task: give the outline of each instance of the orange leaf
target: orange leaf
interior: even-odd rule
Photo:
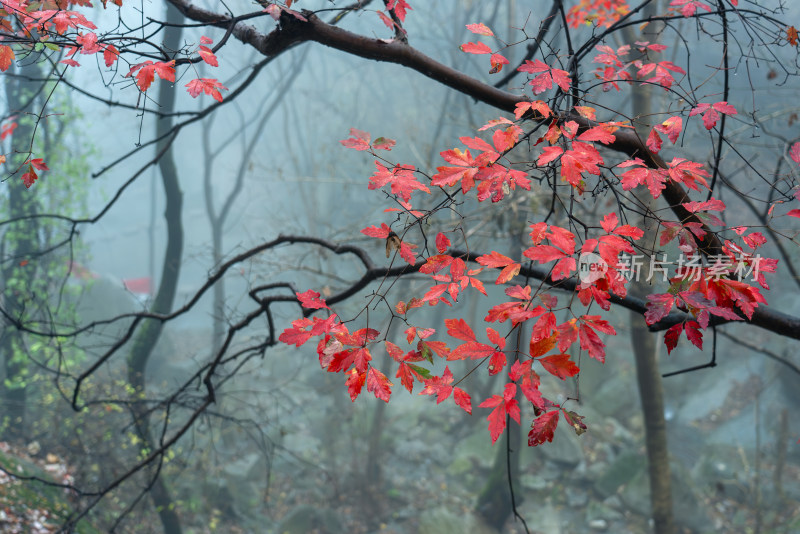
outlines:
[[[537,340],[531,340],[529,350],[531,358],[536,358],[542,356],[554,348],[558,339],[558,332],[553,332],[550,336]]]
[[[787,35],[787,41],[793,46],[797,46],[798,42],[798,30],[793,26],[789,26],[786,31]]]
[[[5,72],[11,65],[15,57],[13,50],[8,46],[2,45],[0,48],[0,71]]]

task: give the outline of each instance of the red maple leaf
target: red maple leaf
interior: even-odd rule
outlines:
[[[366,380],[366,372],[359,373],[354,367],[349,373],[346,383],[345,381],[352,402],[354,402],[359,395]]]
[[[493,444],[506,428],[506,416],[509,416],[519,424],[520,422],[520,409],[515,398],[517,388],[516,384],[508,383],[505,386],[503,395],[494,395],[479,405],[480,408],[494,408],[487,418],[489,422],[489,430]]]
[[[481,35],[490,36],[494,36],[492,30],[482,23],[478,23],[476,24],[467,24],[466,28],[473,33]]]
[[[402,23],[404,21],[408,10],[412,10],[412,7],[407,4],[406,0],[389,0],[386,5],[387,9],[394,10],[395,13]]]
[[[491,54],[491,49],[485,44],[480,42],[476,43],[470,42],[463,44],[459,47],[461,51],[468,53],[475,54]]]
[[[392,383],[383,373],[373,367],[370,367],[368,372],[366,381],[367,385],[367,390],[374,393],[377,398],[383,400],[388,403],[390,399]]]
[[[154,62],[149,60],[144,62],[134,65],[130,70],[126,77],[136,75],[136,85],[142,91],[146,91],[154,81],[156,73],[162,80],[175,81],[175,76],[174,61],[164,62]]]
[[[320,298],[321,294],[310,289],[302,293],[297,292],[296,295],[302,306],[308,309],[330,309],[326,303],[325,300]]]
[[[447,365],[444,372],[441,377],[433,377],[424,381],[425,387],[420,393],[420,395],[437,395],[437,405],[448,398],[453,393],[455,403],[469,414],[472,414],[471,400],[470,396],[460,388],[451,386],[454,376]]]
[[[400,165],[396,165],[391,169],[389,169],[376,160],[375,165],[377,170],[370,178],[370,182],[368,186],[370,190],[378,189],[386,185],[390,185],[391,193],[397,195],[406,202],[409,202],[413,191],[418,190],[426,193],[430,193],[428,187],[418,181],[415,175],[415,167],[407,164]]]
[[[379,228],[373,225],[369,227],[362,229],[361,233],[370,237],[373,237],[381,239],[386,239],[391,232],[391,228],[385,223],[381,223],[381,227]]]
[[[560,69],[552,68],[538,59],[533,61],[528,60],[516,70],[521,72],[525,72],[536,75],[529,83],[532,86],[534,95],[539,94],[551,88],[554,82],[564,91],[569,91],[571,83],[571,79],[568,72]]]
[[[655,294],[647,295],[647,300],[645,318],[647,325],[652,325],[659,321],[668,315],[672,308],[675,300],[674,295],[667,293],[663,294]]]
[[[0,45],[0,71],[4,72],[8,70],[15,59],[15,55],[11,47],[4,45]]]
[[[21,177],[22,180],[26,188],[30,188],[33,184],[38,178],[38,174],[35,171],[33,165],[28,165],[28,169]]]
[[[553,410],[542,414],[533,421],[532,428],[528,435],[528,446],[537,446],[549,441],[552,442],[558,422],[559,410]]]
[[[211,49],[206,46],[201,45],[198,49],[198,53],[204,62],[214,67],[218,67],[218,61],[216,56]]]
[[[580,370],[576,364],[570,360],[570,355],[562,353],[541,358],[538,360],[549,373],[563,380],[569,377],[575,376]]]
[[[227,87],[223,86],[217,79],[203,78],[199,78],[186,83],[187,90],[192,97],[196,98],[201,92],[211,96],[220,103],[223,99],[220,89],[227,90]]]
[[[532,365],[534,360],[528,360],[524,362],[515,361],[509,372],[509,377],[516,382],[517,382],[527,400],[531,402],[537,408],[542,409],[545,404],[540,391],[539,392],[540,378],[536,372],[532,370]]]
[[[711,7],[703,2],[695,0],[673,0],[670,4],[670,9],[679,8],[681,13],[684,17],[690,17],[694,15],[699,7],[707,12],[711,12]]]
[[[703,113],[703,123],[706,129],[709,130],[715,126],[719,119],[719,112],[728,115],[733,115],[737,114],[736,109],[725,101],[721,101],[713,104],[704,103],[700,103],[690,111],[689,116],[694,116]]]
[[[496,281],[496,284],[501,284],[509,281],[520,272],[521,265],[507,257],[492,250],[491,254],[479,256],[475,261],[480,264],[492,268],[502,268],[502,270]]]

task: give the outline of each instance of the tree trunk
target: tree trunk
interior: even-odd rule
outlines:
[[[36,194],[25,187],[21,177],[28,167],[22,165],[29,157],[29,144],[34,134],[34,119],[40,99],[35,97],[35,89],[29,80],[39,78],[41,74],[37,64],[28,62],[23,68],[16,67],[18,76],[6,76],[4,80],[9,113],[20,113],[16,120],[18,126],[12,135],[12,149],[5,167],[10,170],[21,169],[4,183],[8,190],[6,214],[8,219],[21,219],[6,226],[2,238],[2,273],[0,305],[13,320],[24,322],[30,318],[30,311],[38,307],[29,301],[35,297],[35,287],[43,282],[37,275],[40,262],[32,260],[31,255],[38,250],[39,225],[36,218],[25,218],[36,214],[39,210]],[[2,425],[4,439],[20,439],[24,437],[26,426],[26,384],[28,369],[21,333],[9,320],[4,320],[0,334],[0,354],[4,361],[5,380],[0,385],[0,390],[4,411]]]
[[[636,362],[637,380],[642,405],[651,495],[651,510],[656,534],[674,534],[675,530],[671,490],[671,473],[667,442],[666,423],[664,417],[663,389],[657,359],[657,336],[650,332],[641,314],[631,312],[631,341]],[[632,116],[639,135],[644,139],[649,134],[654,94],[651,86],[635,86],[631,87]],[[646,40],[655,41],[663,24],[651,23],[642,32],[641,37],[630,27],[625,34],[627,41]],[[635,280],[629,284],[629,293],[643,299],[649,292],[648,286]],[[640,226],[645,232],[642,243],[655,243],[654,230],[646,217]],[[644,18],[656,12],[658,2],[654,2],[643,11]],[[655,206],[655,200],[641,199],[643,205],[652,211]]]
[[[155,149],[161,156],[158,163],[166,200],[165,216],[167,227],[167,245],[158,290],[150,309],[152,313],[165,314],[171,311],[176,293],[183,248],[182,209],[182,196],[172,149],[167,147],[172,137],[161,138],[172,128],[172,119],[166,118],[158,120],[156,136],[161,139]],[[163,323],[155,320],[149,320],[144,322],[134,341],[128,360],[128,380],[140,398],[144,398],[146,390],[145,376],[146,366],[163,329]],[[180,520],[175,510],[173,501],[160,473],[153,473],[154,480],[150,492],[152,501],[159,515],[166,534],[181,534],[182,530]],[[180,49],[183,17],[173,6],[167,5],[167,22],[174,25],[166,28],[164,46],[168,51]],[[144,448],[153,450],[155,443],[151,435],[150,416],[144,404],[134,404],[135,428]],[[162,81],[159,86],[158,102],[163,113],[169,113],[175,109],[175,88]]]

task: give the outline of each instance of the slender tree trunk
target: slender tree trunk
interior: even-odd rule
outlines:
[[[176,292],[183,250],[182,205],[182,196],[172,149],[167,147],[172,137],[166,137],[157,144],[156,151],[162,154],[159,160],[159,166],[166,199],[165,217],[167,226],[167,244],[158,291],[151,306],[150,312],[165,314],[171,312]],[[144,322],[134,341],[128,360],[128,380],[141,399],[145,398],[146,387],[145,376],[146,367],[163,328],[163,322],[150,320]],[[152,473],[154,479],[150,491],[152,501],[158,513],[166,534],[182,534],[181,524],[168,489],[160,473]],[[135,428],[144,448],[152,450],[156,444],[152,437],[150,425],[150,414],[144,404],[134,404]],[[168,3],[167,10],[167,21],[175,25],[165,29],[165,49],[173,51],[180,47],[182,29],[178,25],[183,22],[183,16]],[[164,81],[159,86],[158,102],[163,112],[168,113],[174,109],[176,90]],[[161,119],[157,124],[157,137],[162,138],[172,127],[172,119]]]
[[[34,97],[36,89],[27,80],[41,77],[37,63],[30,63],[18,69],[19,76],[7,76],[4,80],[9,113],[21,113],[16,119],[18,125],[11,138],[12,149],[5,167],[20,170],[3,184],[7,189],[7,219],[21,219],[7,226],[2,236],[2,273],[0,303],[11,318],[20,321],[29,320],[29,310],[37,308],[30,301],[36,285],[39,261],[31,261],[31,255],[38,250],[39,226],[36,219],[23,217],[34,215],[39,211],[35,190],[27,189],[21,179],[28,167],[21,164],[29,158],[28,148],[34,133],[34,119],[39,99]],[[3,402],[2,434],[8,438],[20,439],[24,436],[26,427],[26,405],[27,399],[25,383],[28,369],[20,331],[9,321],[4,319],[0,333],[0,354],[4,361],[5,380],[0,383],[0,396]]]
[[[664,414],[663,388],[657,358],[657,336],[650,332],[642,316],[631,312],[631,341],[636,362],[637,380],[642,405],[651,495],[651,510],[656,534],[675,534],[671,487],[671,473],[667,442],[666,424]],[[654,121],[651,116],[654,95],[651,86],[631,86],[632,115],[639,134],[644,138],[648,135],[650,126]],[[624,34],[629,42],[643,39],[653,41],[657,40],[657,33],[664,25],[653,23],[644,28],[640,37],[631,27]],[[648,286],[635,280],[628,286],[631,294],[643,299],[649,292]],[[654,230],[646,217],[640,226],[645,230],[644,243],[655,243]],[[658,1],[645,8],[643,17],[656,13]],[[655,208],[655,200],[640,199],[649,211]]]
[[[631,339],[636,360],[637,380],[641,398],[644,422],[650,486],[652,515],[655,525],[655,534],[675,534],[675,529],[671,490],[671,473],[667,442],[666,422],[664,416],[663,389],[657,359],[656,336],[648,330],[642,316],[631,312]],[[631,291],[631,294],[641,297],[647,293],[643,291]]]

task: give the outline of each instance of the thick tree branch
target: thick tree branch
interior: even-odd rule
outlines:
[[[361,58],[398,64],[412,69],[435,81],[473,98],[509,113],[513,113],[518,102],[528,101],[527,97],[499,89],[441,63],[405,43],[395,40],[385,40],[365,37],[326,23],[310,12],[304,11],[301,18],[286,12],[281,15],[279,27],[268,34],[260,33],[253,27],[197,7],[187,0],[171,0],[188,18],[226,28],[233,22],[232,35],[268,56],[279,54],[289,46],[298,42],[313,41]],[[680,222],[696,222],[707,231],[700,247],[703,252],[713,255],[722,254],[722,245],[714,233],[694,214],[685,209],[681,204],[691,200],[682,185],[667,180],[663,195]],[[661,157],[649,151],[634,130],[621,129],[614,133],[615,139],[607,148],[643,159],[650,168],[668,168]],[[582,132],[597,124],[582,117],[575,112],[561,115],[561,120],[571,120],[578,123]]]

